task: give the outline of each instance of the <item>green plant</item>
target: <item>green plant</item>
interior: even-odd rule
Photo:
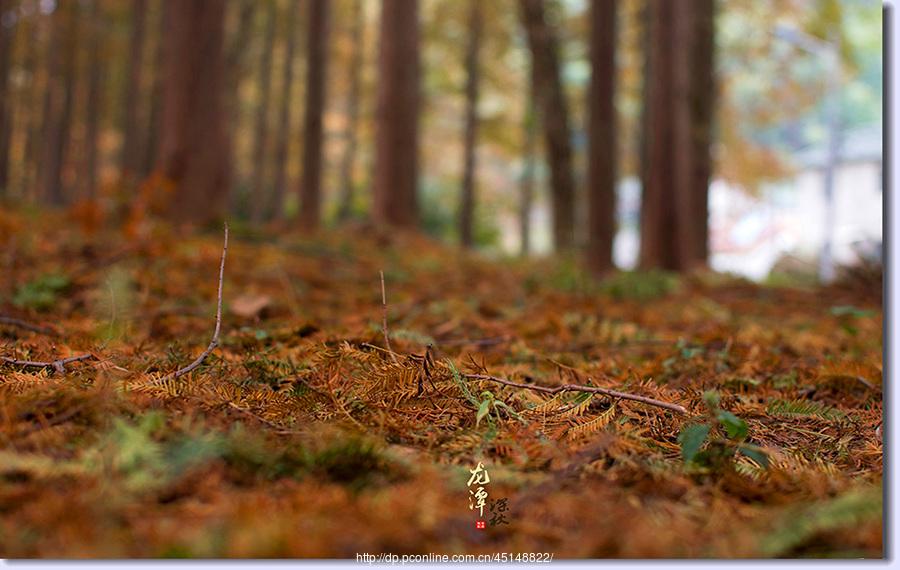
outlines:
[[[665,296],[677,290],[681,284],[676,274],[658,270],[649,271],[624,271],[616,273],[603,280],[600,285],[600,291],[616,299],[628,299],[645,301]]]
[[[68,277],[62,274],[45,274],[17,288],[13,300],[13,304],[18,307],[43,311],[51,308],[57,301],[59,294],[69,287],[70,281]]]
[[[859,332],[855,322],[856,320],[873,316],[875,314],[873,311],[861,309],[851,305],[835,306],[830,308],[830,312],[833,316],[837,317],[841,328],[851,336],[856,336]]]
[[[476,428],[485,418],[489,426],[488,432],[492,433],[496,431],[495,419],[491,414],[492,411],[498,420],[502,419],[500,410],[523,423],[527,423],[524,419],[507,404],[497,399],[492,392],[484,391],[480,394],[480,398],[476,398],[469,389],[465,381],[451,360],[447,359],[447,362],[454,380],[460,389],[467,401],[476,407]]]
[[[498,420],[502,419],[499,413],[501,409],[510,416],[518,420],[523,423],[526,423],[524,419],[508,405],[503,401],[496,399],[493,393],[487,391],[481,392],[481,398],[476,415],[476,426],[478,426],[481,420],[487,418],[489,424],[493,422],[491,411],[495,414]]]
[[[720,468],[730,464],[737,453],[748,457],[765,469],[768,465],[768,455],[759,447],[746,442],[749,432],[749,425],[731,412],[720,408],[720,398],[717,392],[707,391],[704,395],[704,401],[708,410],[706,421],[689,423],[683,428],[678,437],[683,459],[686,464],[697,467]]]

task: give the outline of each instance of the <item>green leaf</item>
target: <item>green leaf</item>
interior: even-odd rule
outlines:
[[[703,393],[703,398],[705,402],[710,409],[714,410],[718,409],[720,401],[720,396],[716,391],[712,390],[708,390]]]
[[[483,418],[490,412],[491,399],[486,399],[481,402],[478,411],[476,415],[476,426],[478,426]]]
[[[835,306],[830,308],[830,313],[835,316],[851,316],[855,318],[862,318],[871,316],[875,314],[874,311],[861,309],[850,305],[844,306]]]
[[[722,425],[724,427],[729,438],[734,439],[744,439],[748,433],[748,427],[747,423],[730,412],[726,411],[718,411],[717,418]]]
[[[700,450],[708,435],[710,430],[709,426],[705,424],[688,424],[681,432],[678,437],[678,442],[681,444],[682,456],[685,462],[692,462]]]
[[[768,454],[761,448],[757,446],[749,444],[742,444],[737,447],[737,451],[742,454],[751,459],[762,467],[764,468],[768,468],[769,462]]]

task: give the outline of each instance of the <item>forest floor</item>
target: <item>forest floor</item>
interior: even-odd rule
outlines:
[[[882,310],[880,277],[821,289],[763,286],[716,274],[621,273],[599,283],[586,278],[570,262],[489,260],[415,237],[354,228],[313,236],[232,228],[224,271],[220,344],[192,371],[175,379],[170,375],[202,354],[214,333],[222,232],[183,236],[153,222],[127,232],[85,233],[62,216],[0,212],[0,357],[16,360],[0,362],[0,557],[355,557],[359,554],[489,554],[552,553],[555,559],[593,557],[882,557]],[[479,486],[486,492],[483,518],[469,504]],[[592,392],[539,390],[565,384],[600,388]],[[21,361],[47,362],[85,354],[85,359],[41,367]],[[651,403],[604,393],[604,388],[653,399]]]

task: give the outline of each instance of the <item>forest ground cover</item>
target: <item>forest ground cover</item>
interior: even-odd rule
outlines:
[[[359,553],[553,553],[555,557],[882,557],[882,313],[880,277],[842,281],[828,288],[764,286],[717,274],[620,273],[598,283],[583,275],[570,260],[491,260],[436,244],[418,236],[354,226],[313,236],[232,227],[224,273],[222,326],[218,346],[189,374],[171,377],[206,349],[214,328],[222,236],[217,228],[189,235],[147,220],[122,230],[87,231],[61,214],[0,213],[0,303],[2,351],[0,366],[0,557],[354,557]],[[489,471],[488,508],[504,498],[504,523],[478,530],[467,483],[479,461]],[[566,384],[615,390],[683,407],[686,413],[627,398],[577,391],[543,392],[535,388]],[[29,365],[88,354],[61,366]]]

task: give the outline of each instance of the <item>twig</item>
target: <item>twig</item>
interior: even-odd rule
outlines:
[[[37,333],[49,335],[59,335],[58,331],[48,327],[33,324],[23,320],[6,316],[0,316],[0,324],[3,324],[17,327]]]
[[[597,393],[613,397],[635,401],[658,407],[664,408],[682,414],[687,414],[687,410],[680,405],[666,402],[647,397],[605,388],[572,384],[566,384],[554,387],[550,387],[521,383],[489,375],[475,374],[465,374],[464,376],[471,379],[486,380],[509,386],[550,394],[556,394],[560,392],[571,391]]]
[[[387,350],[388,350],[395,364],[398,362],[390,343],[387,322],[387,308],[385,287],[383,271],[379,271],[380,275],[382,299],[382,328]]]
[[[222,300],[224,269],[227,252],[228,242],[228,227],[227,222],[224,225],[224,242],[220,265],[218,284],[217,303],[216,320],[214,332],[211,340],[207,348],[192,362],[186,366],[160,379],[161,380],[176,379],[190,372],[199,366],[212,352],[218,345],[221,326]]]
[[[39,361],[20,360],[8,357],[0,357],[0,361],[13,365],[26,367],[47,368],[51,368],[65,376],[65,365],[71,363],[85,360],[94,359],[94,355],[89,353],[64,358],[49,362]]]

